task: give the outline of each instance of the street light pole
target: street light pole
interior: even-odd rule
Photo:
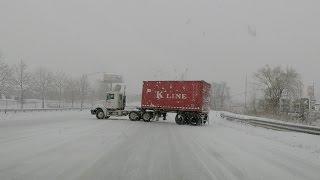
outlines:
[[[247,94],[248,82],[247,75],[246,73],[245,82],[245,112],[247,109]]]

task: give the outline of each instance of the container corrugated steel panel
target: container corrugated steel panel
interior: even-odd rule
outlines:
[[[142,96],[141,107],[145,109],[159,109],[169,111],[188,111],[205,112],[209,112],[210,108],[210,103],[211,85],[203,81],[144,81],[143,84]]]

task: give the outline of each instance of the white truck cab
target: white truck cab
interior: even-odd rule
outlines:
[[[106,97],[105,108],[109,110],[123,110],[125,108],[126,104],[126,98],[125,94],[124,94],[120,92],[113,91],[111,92],[107,92]]]
[[[116,85],[114,89],[111,91],[107,91],[105,96],[105,100],[101,101],[96,105],[95,105],[91,111],[91,114],[95,115],[99,119],[103,119],[108,118],[111,116],[124,116],[128,114],[128,112],[124,110],[126,106],[126,101],[125,86],[121,85]]]

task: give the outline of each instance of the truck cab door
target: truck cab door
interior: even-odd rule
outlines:
[[[115,94],[111,93],[108,93],[106,96],[106,108],[109,109],[115,109],[116,104],[115,99]]]

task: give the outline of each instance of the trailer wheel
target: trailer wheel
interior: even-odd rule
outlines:
[[[140,120],[140,114],[137,112],[135,111],[133,111],[129,113],[129,119],[132,121],[136,121]]]
[[[206,114],[205,115],[203,119],[203,124],[206,124],[208,122],[209,116],[210,115]]]
[[[153,117],[151,113],[149,112],[145,112],[144,114],[143,112],[142,119],[146,122],[150,122]]]
[[[184,125],[185,123],[185,115],[181,114],[177,114],[175,118],[175,120],[176,124],[180,125]]]
[[[104,119],[105,117],[105,115],[102,109],[97,109],[96,114],[97,119]]]
[[[194,126],[198,126],[201,125],[202,121],[202,119],[200,115],[198,114],[190,114],[189,120],[190,124]]]

